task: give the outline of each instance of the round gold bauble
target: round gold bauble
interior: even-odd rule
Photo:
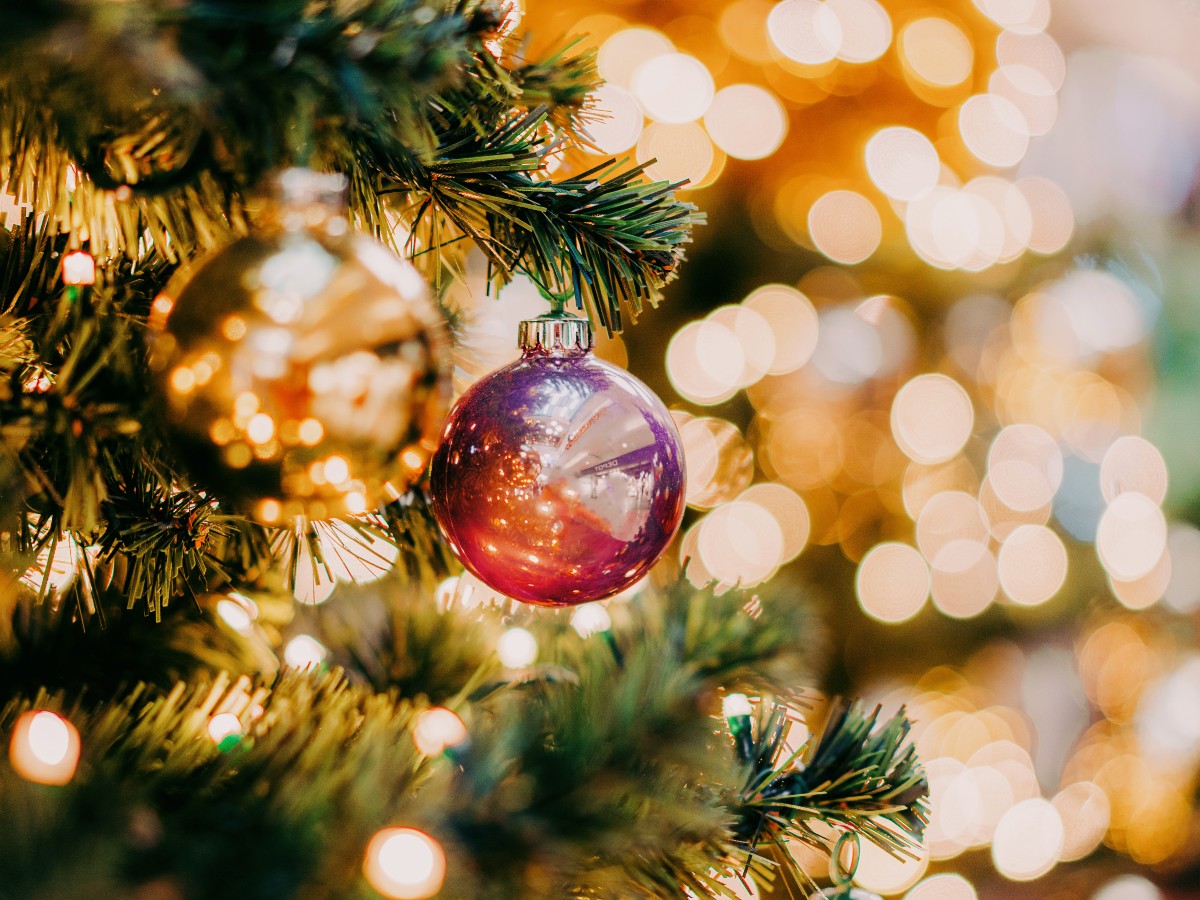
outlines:
[[[372,238],[351,232],[344,214],[343,177],[292,168],[276,178],[276,198],[260,231],[235,241],[177,279],[154,303],[151,362],[170,437],[198,487],[208,488],[264,524],[359,514],[401,496],[424,471],[449,404],[448,345],[444,320],[418,270]]]

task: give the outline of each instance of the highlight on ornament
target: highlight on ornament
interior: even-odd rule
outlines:
[[[16,721],[9,747],[9,758],[15,772],[28,781],[46,785],[64,785],[71,781],[75,774],[81,753],[81,742],[79,732],[73,724],[59,714],[46,710],[34,710],[23,713]]]

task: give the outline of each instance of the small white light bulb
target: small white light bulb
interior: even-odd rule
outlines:
[[[597,603],[590,603],[578,607],[571,616],[571,626],[584,638],[600,632],[608,631],[612,625],[611,617],[605,608]]]
[[[727,719],[743,716],[748,716],[752,715],[752,706],[747,696],[742,693],[733,693],[724,697],[722,704],[722,714]]]
[[[389,828],[378,831],[367,846],[363,868],[368,883],[383,896],[397,900],[420,900],[431,897],[439,891],[445,879],[446,867],[445,852],[437,841],[425,833],[413,828]]]
[[[314,638],[306,634],[299,634],[292,638],[284,648],[284,661],[290,666],[301,669],[320,666],[326,659],[329,652],[327,648]]]
[[[502,633],[497,643],[497,654],[502,664],[506,667],[512,669],[524,668],[532,664],[537,659],[538,647],[536,639],[529,631],[515,626]]]
[[[431,757],[439,755],[448,748],[456,747],[465,741],[468,735],[467,729],[461,718],[451,710],[441,707],[434,707],[419,713],[413,728],[413,739],[417,748],[423,755]]]
[[[232,735],[240,735],[243,729],[239,717],[233,713],[227,712],[214,715],[209,721],[207,731],[214,744],[220,745],[224,740]]]

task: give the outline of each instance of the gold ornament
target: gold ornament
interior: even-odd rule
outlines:
[[[424,472],[449,402],[448,349],[444,320],[417,269],[371,238],[351,232],[344,214],[344,177],[291,168],[276,178],[276,200],[265,228],[215,253],[156,299],[152,321],[157,331],[150,356],[170,433],[196,481],[230,497],[265,525],[359,514],[400,496]]]

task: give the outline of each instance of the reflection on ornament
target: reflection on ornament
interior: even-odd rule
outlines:
[[[183,284],[172,286],[155,301],[153,318],[159,330],[151,357],[170,430],[181,454],[200,482],[252,503],[247,512],[266,524],[360,514],[403,493],[424,470],[448,401],[447,349],[442,318],[415,268],[369,238],[351,234],[342,212],[343,177],[289,169],[277,181],[280,199],[268,228],[241,239],[203,262]]]
[[[433,510],[442,531],[462,563],[486,584],[510,597],[541,605],[575,605],[612,596],[637,581],[661,555],[679,527],[684,501],[683,452],[676,427],[661,402],[633,377],[591,355],[591,336],[585,321],[549,317],[522,323],[523,358],[477,383],[460,400],[448,420],[432,466]]]
[[[81,547],[70,533],[61,533],[53,540],[45,539],[43,548],[38,551],[35,563],[22,574],[19,582],[42,596],[47,596],[55,600],[73,586],[80,573],[95,566],[100,554],[99,547]],[[81,585],[85,597],[90,604],[91,592],[90,580],[85,578]]]
[[[298,601],[306,605],[318,605],[329,599],[338,583],[364,584],[378,580],[389,572],[399,554],[399,548],[386,534],[386,525],[377,515],[312,523],[308,533],[280,532],[274,544],[275,553],[283,558],[282,569],[288,573],[293,594]]]

